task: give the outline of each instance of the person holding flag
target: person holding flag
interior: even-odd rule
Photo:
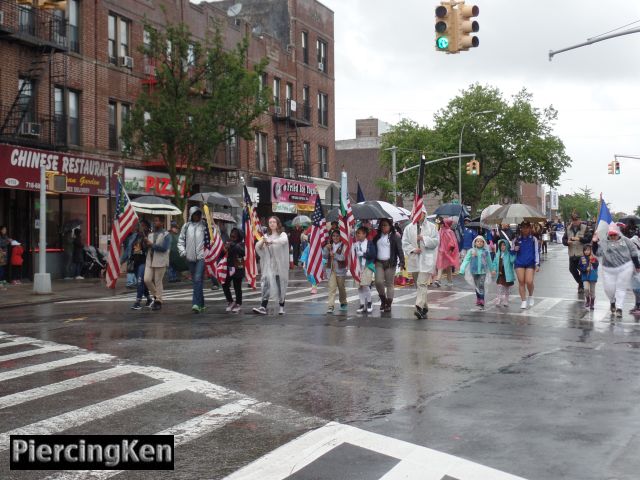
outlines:
[[[149,292],[153,299],[151,308],[155,311],[160,310],[163,302],[163,279],[166,269],[169,264],[169,258],[171,242],[171,238],[167,230],[164,229],[163,218],[159,215],[154,217],[153,232],[147,235],[146,240],[147,253],[146,256],[144,274],[144,282]]]
[[[192,206],[189,211],[189,221],[184,224],[181,230],[178,241],[178,250],[181,256],[186,258],[191,276],[193,285],[192,304],[192,311],[199,314],[205,310],[204,304],[203,281],[205,262],[205,233],[207,228],[205,224],[202,220],[202,210],[197,206]]]
[[[597,231],[593,237],[593,251],[600,260],[600,268],[602,272],[604,290],[610,301],[610,307],[611,315],[617,318],[622,318],[622,309],[627,290],[630,285],[634,273],[640,273],[639,251],[632,241],[622,235],[619,228],[614,222],[606,204],[601,197]]]
[[[279,306],[279,314],[284,315],[285,298],[288,285],[289,273],[289,243],[288,238],[283,229],[280,219],[275,216],[271,216],[268,221],[268,233],[258,241],[255,248],[260,257],[262,299],[261,306],[253,309],[254,312],[266,316],[268,303],[270,299],[278,300]]]
[[[223,284],[223,291],[228,304],[226,311],[233,313],[240,313],[242,302],[242,281],[245,275],[244,259],[245,255],[245,248],[241,233],[238,228],[233,228],[229,236],[230,240],[225,243],[224,250],[224,254],[226,258],[228,274]],[[235,295],[235,302],[231,293],[231,284],[233,284]]]
[[[263,237],[260,231],[260,224],[246,185],[245,184],[244,189],[243,229],[244,243],[245,252],[244,259],[244,264],[245,274],[249,287],[255,290],[256,288],[257,267],[256,260],[255,243]]]
[[[405,259],[400,236],[392,229],[392,220],[384,218],[379,221],[378,233],[373,241],[376,249],[375,274],[375,285],[380,298],[381,303],[380,310],[384,312],[391,312],[391,307],[394,295],[394,282],[397,265],[400,265],[401,270],[405,268]]]
[[[127,236],[133,232],[135,226],[138,221],[138,217],[122,184],[119,177],[117,177],[116,192],[116,207],[115,216],[112,223],[111,239],[108,249],[108,256],[106,278],[106,287],[114,289],[120,273],[121,262],[120,262],[122,243]]]

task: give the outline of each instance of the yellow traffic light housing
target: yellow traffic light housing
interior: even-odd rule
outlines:
[[[479,16],[479,7],[475,5],[465,5],[463,1],[458,6],[456,10],[457,22],[457,45],[459,50],[466,50],[479,46],[479,38],[470,34],[479,32],[479,23],[471,18]]]
[[[467,175],[472,175],[473,163],[473,161],[470,161],[466,163],[466,167]]]
[[[443,1],[435,10],[436,50],[448,53],[456,53],[458,50],[458,41],[457,14],[453,7],[450,3]]]
[[[480,173],[480,165],[479,161],[476,160],[472,160],[466,163],[467,172],[467,175],[474,176],[478,176]]]

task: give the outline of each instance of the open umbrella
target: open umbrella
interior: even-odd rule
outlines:
[[[481,212],[480,219],[479,221],[482,222],[486,223],[485,219],[502,207],[502,205],[497,204],[493,204],[488,206]]]
[[[299,226],[306,226],[311,225],[312,221],[311,220],[308,216],[304,215],[299,215],[295,217],[294,217],[290,224],[294,227]]]
[[[441,205],[434,211],[434,214],[445,217],[445,216],[449,217],[468,216],[468,212],[467,212],[466,208],[459,204],[449,203]]]
[[[138,197],[131,201],[131,204],[135,212],[161,215],[178,215],[182,213],[180,210],[167,199],[160,197],[148,195],[149,196],[144,196]]]
[[[381,201],[365,201],[357,204],[358,205],[374,205],[379,207],[388,214],[394,223],[409,219],[412,213],[403,208],[399,207],[387,202]]]
[[[518,224],[524,221],[535,222],[546,220],[546,216],[527,204],[510,204],[502,207],[484,219],[484,222],[488,224]]]
[[[391,219],[391,215],[385,211],[379,206],[374,203],[372,204],[354,204],[352,207],[354,218],[358,220],[365,220],[380,219],[384,218]],[[327,221],[331,222],[339,220],[339,208],[333,208],[327,215]]]
[[[218,192],[202,192],[191,195],[188,200],[204,203],[226,207],[232,207],[239,208],[239,205],[237,201],[222,194]]]
[[[640,218],[636,215],[628,215],[619,219],[618,221],[625,224],[628,224],[633,222],[635,225],[640,225]]]
[[[233,216],[227,213],[223,212],[217,212],[213,211],[215,212],[211,212],[212,219],[223,222],[232,223],[237,223]]]

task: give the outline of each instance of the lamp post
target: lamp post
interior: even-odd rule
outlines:
[[[465,122],[462,127],[459,139],[459,148],[458,152],[459,164],[459,178],[458,199],[461,206],[463,205],[462,196],[462,169],[461,165],[462,157],[462,139],[464,130],[469,120],[475,116],[483,114],[494,113],[494,110],[483,110],[485,111],[473,112]]]

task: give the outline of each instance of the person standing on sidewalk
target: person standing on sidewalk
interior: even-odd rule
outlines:
[[[233,313],[240,313],[242,304],[242,281],[245,276],[244,258],[245,256],[245,247],[239,228],[233,228],[230,233],[229,240],[225,244],[224,250],[227,256],[228,274],[223,287],[223,291],[228,304],[226,311]],[[231,287],[232,283],[235,294],[235,302],[231,293]]]
[[[284,315],[285,298],[288,285],[289,273],[289,243],[287,235],[284,231],[279,217],[271,216],[268,221],[268,233],[261,238],[256,245],[256,251],[260,258],[261,286],[262,299],[261,306],[253,309],[253,312],[263,315],[267,314],[267,307],[270,299],[278,300],[279,306],[279,314]]]
[[[375,280],[376,288],[380,298],[381,303],[380,310],[384,312],[390,313],[394,295],[394,284],[396,269],[399,263],[401,269],[404,269],[405,261],[401,238],[393,231],[391,220],[385,218],[380,220],[377,236],[373,239],[377,252],[375,266]]]
[[[9,246],[12,239],[8,235],[6,226],[1,226],[0,229],[0,286],[5,286],[7,283],[6,274],[8,270],[7,267],[9,263]]]
[[[159,215],[154,218],[154,227],[153,232],[149,234],[146,241],[147,247],[147,252],[144,275],[144,282],[152,297],[152,310],[156,311],[161,309],[163,300],[163,279],[166,269],[169,264],[169,259],[171,240],[170,234],[164,228],[163,220]]]
[[[571,215],[571,222],[565,232],[562,240],[563,244],[568,247],[569,261],[569,270],[578,285],[578,294],[584,294],[584,285],[582,279],[582,273],[579,268],[580,260],[583,254],[583,246],[592,242],[592,233],[588,231],[587,226],[582,224],[579,215],[575,213]]]
[[[11,240],[11,257],[10,261],[11,267],[11,282],[13,285],[17,285],[21,284],[22,274],[23,257],[24,249],[20,243],[15,240]]]
[[[204,250],[205,228],[207,228],[202,220],[202,210],[196,206],[192,206],[189,211],[189,221],[184,224],[181,230],[178,241],[178,250],[181,256],[186,258],[193,283],[192,308],[192,313],[201,313],[205,310],[204,301],[203,284],[204,266]]]
[[[138,226],[138,230],[132,244],[131,255],[130,261],[132,262],[134,271],[137,279],[137,291],[136,300],[130,309],[139,310],[142,308],[141,303],[143,297],[146,297],[146,307],[151,307],[153,302],[148,289],[144,282],[145,272],[145,268],[148,250],[147,238],[150,228],[149,222],[144,219],[140,219]]]
[[[417,224],[411,223],[407,225],[403,233],[402,242],[403,251],[408,254],[407,269],[412,275],[417,289],[417,293],[415,307],[415,316],[419,319],[426,319],[428,311],[428,304],[427,300],[428,286],[430,278],[436,269],[436,264],[440,239],[436,227],[433,223],[426,221],[426,211],[424,207],[419,217]],[[418,234],[418,226],[421,230]]]
[[[77,280],[81,280],[85,278],[82,275],[82,268],[84,260],[84,244],[82,240],[82,232],[80,228],[74,229],[73,244],[73,254],[74,274],[74,278]]]

